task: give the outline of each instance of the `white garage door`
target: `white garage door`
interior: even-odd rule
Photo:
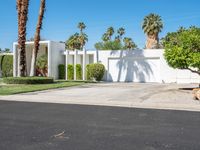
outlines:
[[[158,58],[131,58],[127,57],[122,59],[116,58],[112,58],[108,60],[108,77],[107,77],[109,81],[119,82],[159,82],[160,80],[160,59]]]

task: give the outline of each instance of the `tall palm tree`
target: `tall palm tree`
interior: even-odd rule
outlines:
[[[78,24],[78,28],[79,28],[81,33],[83,33],[83,31],[86,27],[87,26],[83,23],[85,22],[79,22]]]
[[[84,22],[79,22],[78,25],[79,30],[80,28],[80,33],[78,37],[78,40],[80,44],[80,48],[82,51],[85,45],[88,40],[88,38],[87,34],[84,33],[83,30],[86,29],[86,26]]]
[[[107,30],[106,34],[108,35],[109,39],[110,41],[114,33],[115,32],[113,27],[109,27]]]
[[[26,44],[25,46],[26,38],[26,27],[28,18],[28,14],[29,0],[18,0],[16,1],[17,5],[18,21],[18,76],[26,76]]]
[[[150,13],[152,14],[150,14],[144,18],[143,24],[142,25],[142,29],[143,29],[145,34],[147,35],[146,48],[149,49],[158,48],[159,46],[159,33],[162,31],[163,27],[163,23],[161,18],[162,17],[156,14]]]
[[[125,48],[124,46],[124,48],[129,50],[133,49],[137,47],[136,45],[131,38],[125,37],[123,41],[124,41]]]
[[[36,65],[36,61],[39,49],[40,44],[39,43],[41,38],[40,35],[43,23],[43,21],[46,5],[46,0],[41,0],[40,4],[40,8],[39,12],[38,21],[35,34],[34,41],[34,49],[32,50],[32,54],[31,67],[30,76],[35,76]]]

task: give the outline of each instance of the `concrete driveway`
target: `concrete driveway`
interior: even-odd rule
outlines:
[[[192,95],[192,91],[187,88],[193,88],[199,86],[196,84],[163,84],[143,83],[145,84],[139,83],[102,83],[100,84],[89,84],[81,86],[69,88],[58,89],[39,92],[28,93],[9,96],[0,96],[0,100],[17,101],[35,102],[54,103],[74,104],[97,105],[110,106],[131,107],[144,108],[165,109],[188,110],[193,111],[200,111],[200,102],[193,100]]]

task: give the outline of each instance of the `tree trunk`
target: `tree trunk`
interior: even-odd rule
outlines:
[[[39,45],[40,39],[40,34],[42,26],[44,16],[45,8],[46,0],[41,0],[40,9],[39,14],[38,21],[36,29],[36,31],[34,39],[34,49],[32,51],[31,66],[30,76],[35,76],[36,72],[36,61],[39,49],[40,43]]]
[[[34,48],[32,51],[31,65],[30,74],[30,76],[35,76],[36,74],[36,66],[35,68],[36,64],[36,53]]]
[[[25,46],[26,38],[26,26],[28,18],[28,12],[29,0],[17,0],[18,19],[18,45],[19,59],[18,57],[19,63],[19,73],[18,71],[19,76],[26,76],[26,44]]]
[[[149,35],[147,36],[146,49],[155,49],[159,48],[159,40],[158,35]]]
[[[2,71],[3,67],[3,62],[5,55],[3,55],[1,59],[0,68],[0,78],[2,78],[2,74],[3,70]]]

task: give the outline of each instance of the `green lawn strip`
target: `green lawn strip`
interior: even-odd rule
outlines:
[[[89,83],[87,82],[83,82],[83,81],[78,82],[64,81],[56,81],[55,83],[51,84],[43,84],[27,85],[0,85],[0,95],[10,95],[22,93],[32,92],[46,90],[50,89],[54,89],[68,87],[76,86],[86,84],[84,83]]]

